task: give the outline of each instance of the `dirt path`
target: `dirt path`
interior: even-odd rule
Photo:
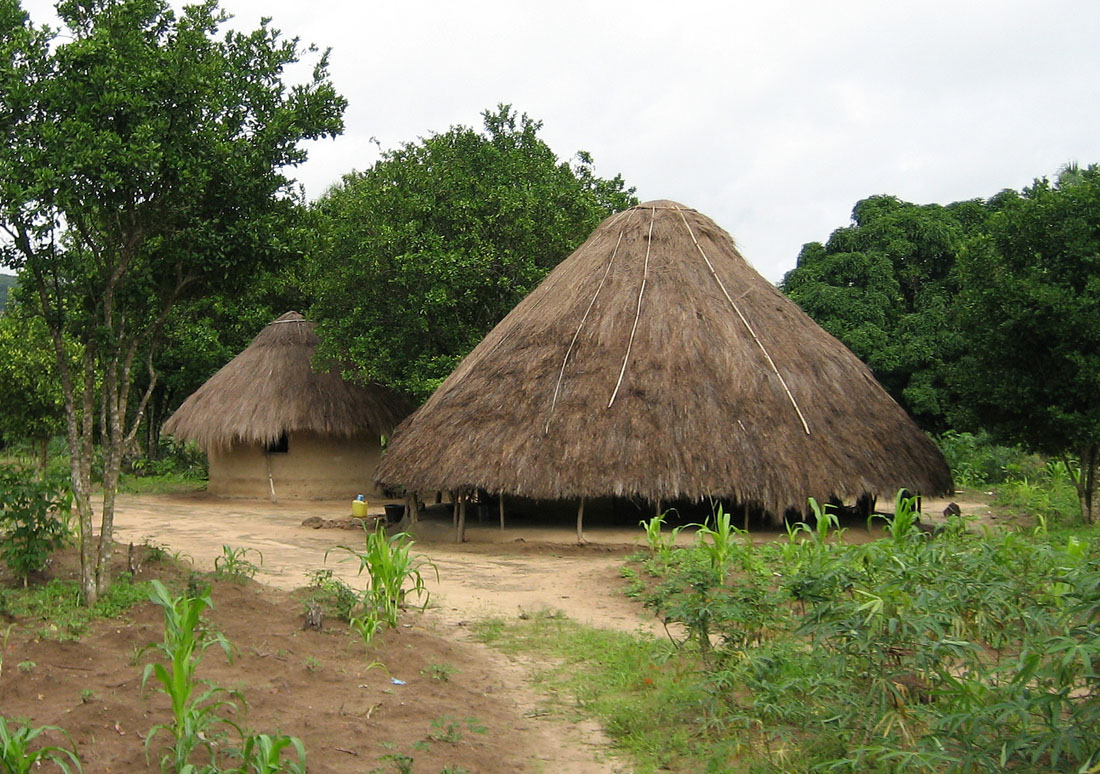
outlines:
[[[425,574],[433,599],[422,623],[443,638],[460,641],[490,666],[495,679],[485,690],[507,694],[515,703],[516,731],[525,734],[530,771],[569,774],[603,774],[627,770],[610,755],[610,743],[595,723],[568,723],[540,711],[540,699],[528,686],[530,674],[538,665],[504,655],[473,640],[466,623],[492,615],[514,616],[523,611],[559,609],[575,620],[601,627],[660,632],[654,618],[620,593],[619,565],[637,537],[636,530],[593,530],[588,548],[556,543],[572,534],[566,530],[506,530],[470,525],[467,544],[455,546],[449,520],[427,519],[418,525],[415,551],[428,556],[439,570],[439,580],[429,569]],[[337,549],[325,561],[325,553],[344,543],[357,547],[362,544],[362,532],[336,529],[312,529],[300,526],[305,518],[339,519],[347,516],[349,505],[343,502],[272,503],[263,501],[222,500],[203,495],[180,496],[120,496],[115,518],[118,542],[155,543],[191,560],[199,570],[212,570],[223,545],[260,551],[264,559],[255,580],[287,590],[306,585],[309,572],[326,567],[353,585],[362,584],[355,571],[358,563],[338,561],[344,554]],[[258,563],[257,554],[249,553],[248,558]]]

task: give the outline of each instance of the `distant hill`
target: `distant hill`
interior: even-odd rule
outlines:
[[[4,274],[0,273],[0,310],[5,309],[9,288],[16,284],[17,279],[15,275]]]

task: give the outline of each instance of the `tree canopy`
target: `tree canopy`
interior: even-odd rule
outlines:
[[[225,17],[214,0],[187,6],[177,15],[165,0],[66,0],[58,5],[63,33],[35,26],[16,0],[0,0],[0,127],[8,141],[0,147],[0,227],[7,233],[2,262],[17,269],[51,335],[66,407],[66,434],[72,458],[72,479],[82,538],[82,590],[89,605],[108,586],[114,499],[124,444],[133,438],[156,379],[152,355],[175,303],[215,287],[223,293],[250,276],[277,243],[297,203],[285,170],[306,159],[300,142],[341,132],[344,102],[329,83],[324,53],[306,82],[288,87],[283,81],[285,68],[310,52],[266,23],[253,32],[218,34]],[[93,551],[90,492],[95,419],[102,419],[104,497],[99,540]],[[145,392],[135,398],[132,388],[139,355],[147,375]],[[78,375],[65,361],[68,341],[81,345]]]
[[[928,431],[943,431],[949,424],[954,401],[950,393],[949,371],[964,346],[950,311],[958,288],[954,271],[957,258],[966,241],[983,228],[988,215],[987,204],[975,200],[947,205],[914,205],[890,196],[875,196],[859,201],[853,210],[852,225],[836,230],[825,245],[815,242],[803,246],[796,268],[785,276],[782,289],[824,328],[840,339],[870,366],[876,377],[899,403]]]
[[[501,105],[496,111],[485,111],[483,132],[462,125],[382,153],[381,159],[365,171],[349,174],[316,203],[314,209],[318,238],[312,271],[317,300],[311,311],[322,339],[321,356],[347,361],[358,378],[391,386],[423,400],[483,336],[559,262],[577,247],[604,217],[637,202],[620,177],[605,179],[595,176],[591,156],[582,152],[566,163],[537,135],[542,124]]]
[[[1086,522],[1095,521],[1094,502],[1096,466],[1100,459],[1100,168],[1091,166],[1086,169],[1068,168],[1055,183],[1041,178],[1021,194],[1006,192],[999,197],[1000,209],[989,221],[988,235],[971,242],[960,258],[960,327],[967,332],[968,348],[959,365],[957,380],[965,409],[996,437],[1050,454],[1073,456],[1079,461],[1078,490]]]

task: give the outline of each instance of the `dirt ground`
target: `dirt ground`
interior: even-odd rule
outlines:
[[[213,648],[200,666],[200,675],[224,687],[241,687],[248,707],[245,723],[255,730],[283,732],[303,738],[312,772],[399,771],[394,753],[414,758],[412,772],[513,772],[588,774],[628,771],[630,766],[614,758],[608,741],[593,723],[576,723],[546,711],[528,685],[535,664],[501,654],[474,641],[468,623],[489,616],[553,609],[593,626],[665,634],[652,615],[621,593],[620,564],[644,541],[637,525],[587,524],[585,546],[575,544],[574,524],[516,520],[501,531],[495,520],[469,520],[465,544],[455,544],[450,514],[435,507],[413,528],[416,546],[439,570],[425,572],[433,598],[426,613],[406,613],[401,628],[386,633],[366,651],[341,625],[329,622],[322,633],[303,629],[302,603],[287,593],[306,584],[309,571],[327,567],[354,585],[356,565],[340,562],[339,544],[361,545],[361,531],[302,527],[305,518],[342,519],[350,512],[350,503],[237,501],[197,494],[182,496],[122,496],[115,516],[118,542],[161,545],[184,561],[183,569],[145,561],[140,576],[212,570],[223,545],[257,550],[264,557],[254,584],[216,583],[212,621],[238,649],[232,666]],[[159,639],[163,624],[159,609],[146,605],[117,621],[103,622],[76,642],[60,642],[36,635],[36,625],[16,627],[8,638],[0,681],[0,714],[65,728],[78,747],[87,772],[155,771],[160,742],[153,742],[152,765],[145,763],[144,736],[154,724],[167,720],[167,699],[151,690],[141,691],[139,649]],[[958,499],[965,513],[991,518],[982,498]],[[57,576],[76,573],[71,560],[52,569]],[[849,539],[871,540],[865,528],[853,527]],[[924,512],[938,514],[946,503],[928,502]],[[773,539],[776,533],[758,530],[755,540]]]

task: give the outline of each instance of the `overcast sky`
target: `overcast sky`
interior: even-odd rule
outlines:
[[[621,173],[642,200],[670,198],[706,213],[734,236],[746,258],[772,282],[794,266],[802,243],[826,240],[832,230],[848,223],[853,203],[871,194],[888,193],[909,201],[946,203],[1028,185],[1037,176],[1054,175],[1065,162],[1100,163],[1100,6],[1094,0],[892,1],[635,2],[511,1],[221,0],[237,26],[253,28],[265,14],[286,34],[331,50],[332,79],[349,102],[344,136],[309,146],[310,160],[296,175],[313,199],[349,170],[366,168],[378,157],[372,136],[386,148],[461,124],[481,128],[480,112],[503,101],[545,123],[542,136],[562,159],[587,149],[602,177]],[[24,0],[34,19],[46,21],[50,0]]]

